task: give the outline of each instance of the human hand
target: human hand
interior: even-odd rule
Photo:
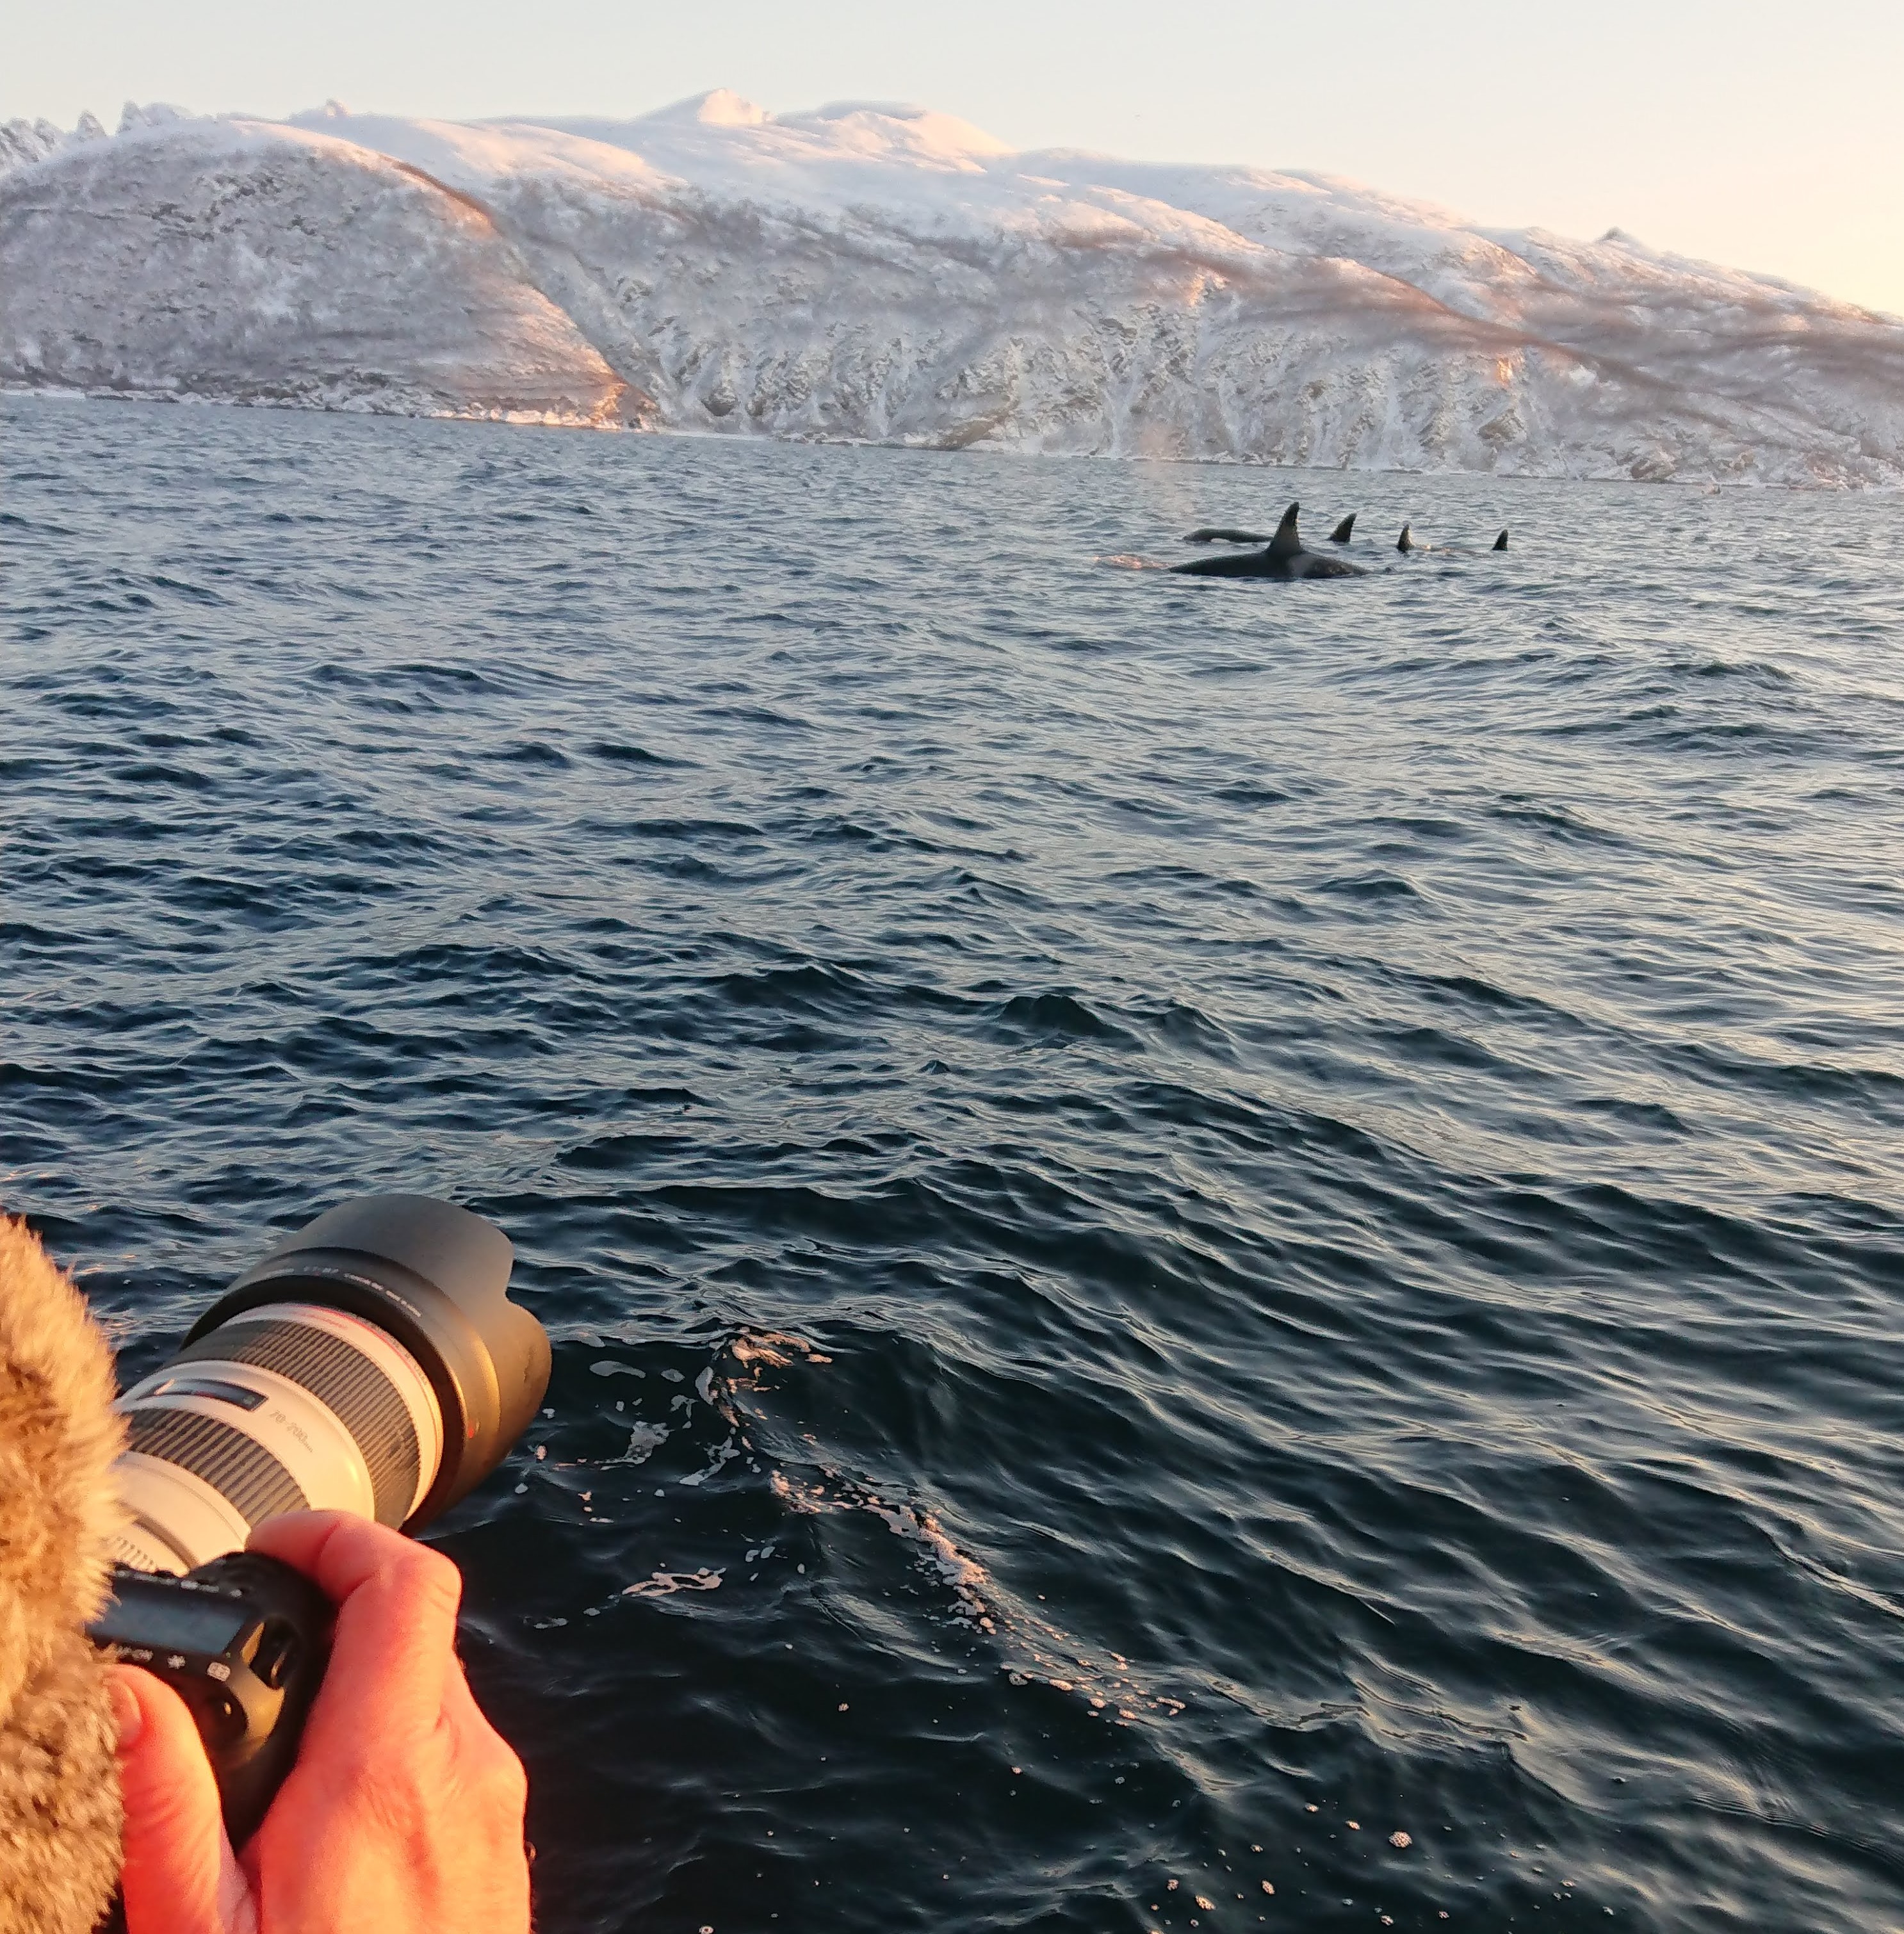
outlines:
[[[338,1608],[330,1662],[307,1722],[295,1764],[255,1836],[235,1856],[223,1829],[215,1779],[189,1710],[170,1686],[134,1667],[115,1667],[125,1822],[123,1893],[128,1934],[430,1934],[437,1929],[527,1934],[530,1890],[523,1831],[527,1784],[520,1761],[478,1708],[453,1648],[462,1578],[451,1560],[386,1528],[343,1512],[277,1517],[258,1527],[249,1547],[284,1560],[315,1580]]]

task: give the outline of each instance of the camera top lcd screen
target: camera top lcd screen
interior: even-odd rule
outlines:
[[[142,1581],[121,1580],[122,1595],[109,1601],[103,1613],[89,1629],[95,1641],[110,1643],[122,1648],[150,1648],[156,1652],[186,1652],[214,1657],[223,1652],[241,1634],[253,1615],[246,1607],[224,1599]]]

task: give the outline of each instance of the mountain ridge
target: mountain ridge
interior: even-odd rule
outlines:
[[[128,105],[116,135],[88,116],[71,135],[43,122],[0,127],[0,384],[686,432],[1187,459],[1828,486],[1904,484],[1904,324],[1780,281],[1654,252],[1615,230],[1597,242],[1472,224],[1451,211],[1305,170],[1131,162],[1067,149],[1014,151],[957,118],[905,104],[845,101],[780,116],[722,89],[639,116],[450,122],[349,113],[336,104],[280,122]]]

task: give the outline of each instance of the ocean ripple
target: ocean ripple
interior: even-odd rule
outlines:
[[[1904,1920],[1896,1793],[1904,1782],[1904,586],[1888,499],[1220,470],[558,434],[482,426],[4,399],[5,605],[0,1176],[93,1295],[137,1375],[272,1237],[344,1194],[390,1187],[447,1193],[499,1221],[556,1348],[548,1405],[502,1473],[434,1533],[465,1568],[471,1672],[532,1768],[540,1926],[779,1929],[1893,1928]],[[1164,554],[1194,524],[1261,520],[1298,493],[1317,520],[1516,534],[1508,554],[1393,560],[1354,583],[1210,588],[1096,561]]]

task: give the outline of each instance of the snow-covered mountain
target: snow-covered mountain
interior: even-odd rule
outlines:
[[[634,119],[455,123],[320,112],[282,123],[128,107],[117,134],[16,122],[0,130],[0,383],[101,392],[787,437],[1319,465],[1836,484],[1904,483],[1904,324],[1768,279],[1657,254],[1616,232],[1589,245],[1540,231],[1483,230],[1446,212],[1318,174],[1131,163],[1071,152],[1016,152],[954,118],[911,108],[848,104],[779,117],[722,92]]]

